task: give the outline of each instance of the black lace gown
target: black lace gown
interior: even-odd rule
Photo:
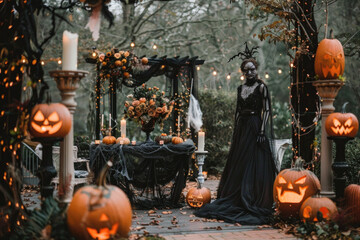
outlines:
[[[248,95],[245,99],[241,96],[242,86],[238,87],[238,92],[237,105],[233,138],[227,162],[218,189],[218,199],[196,211],[195,215],[199,217],[221,219],[227,222],[256,225],[267,223],[269,218],[272,213],[273,198],[272,194],[273,186],[277,171],[271,151],[269,142],[267,138],[264,143],[258,143],[257,138],[260,132],[265,131],[265,126],[270,110],[270,102],[266,86],[259,79],[252,93]]]

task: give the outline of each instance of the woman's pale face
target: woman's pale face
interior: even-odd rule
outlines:
[[[255,65],[251,62],[249,62],[245,64],[244,69],[244,73],[246,78],[248,79],[252,79],[256,78],[257,74],[257,71]]]

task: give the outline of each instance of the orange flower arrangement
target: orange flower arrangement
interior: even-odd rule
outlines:
[[[127,119],[133,120],[143,125],[149,123],[151,120],[160,123],[162,128],[163,123],[170,115],[173,109],[174,101],[172,101],[165,96],[165,92],[159,90],[156,86],[152,87],[147,87],[143,83],[142,86],[135,89],[133,94],[129,95],[128,97],[131,101],[125,101],[125,108],[124,112]]]

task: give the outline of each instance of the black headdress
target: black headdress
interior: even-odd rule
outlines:
[[[257,50],[259,47],[260,46],[252,47],[250,50],[247,44],[247,42],[245,42],[245,50],[239,52],[228,60],[228,63],[237,57],[238,57],[243,60],[248,59],[255,59],[254,55],[259,52]]]

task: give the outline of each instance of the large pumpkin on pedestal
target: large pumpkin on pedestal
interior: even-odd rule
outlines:
[[[49,137],[60,138],[66,136],[69,132],[71,128],[72,122],[71,115],[67,107],[60,103],[53,103],[49,104],[45,103],[41,104],[35,105],[30,116],[29,123],[29,131],[32,137],[37,138],[44,138]]]
[[[337,213],[337,208],[333,201],[332,202],[329,198],[323,197],[316,195],[305,200],[300,209],[299,214],[299,215],[301,219],[306,221],[317,222],[318,220],[318,212],[320,212],[323,218],[323,219],[330,220],[333,215]]]
[[[115,237],[127,237],[128,233],[129,233],[132,219],[132,211],[130,203],[124,192],[116,186],[105,185],[106,174],[111,164],[109,161],[107,165],[101,172],[98,186],[91,185],[80,188],[75,194],[69,206],[67,213],[67,222],[70,231],[75,238],[79,240],[95,239],[100,240],[112,239]]]
[[[345,63],[345,58],[343,48],[340,42],[336,39],[323,39],[319,44],[317,48],[315,59],[315,73],[319,78],[320,80],[331,79],[337,79],[344,73]]]
[[[342,112],[336,112],[329,115],[326,120],[325,124],[325,128],[329,136],[346,137],[355,137],[358,131],[359,125],[357,117],[354,114],[345,112],[345,108],[347,104],[346,102],[342,107]]]
[[[309,197],[319,192],[320,190],[320,183],[318,179],[314,173],[308,170],[305,170],[303,167],[304,160],[300,158],[296,161],[294,168],[286,169],[280,172],[276,178],[273,187],[273,195],[274,201],[277,205],[278,210],[281,216],[286,218],[291,217],[297,218],[299,215],[299,210],[303,202]]]
[[[352,223],[355,225],[360,225],[360,185],[352,184],[345,188],[344,194],[345,202],[346,209],[348,210],[350,221]]]

